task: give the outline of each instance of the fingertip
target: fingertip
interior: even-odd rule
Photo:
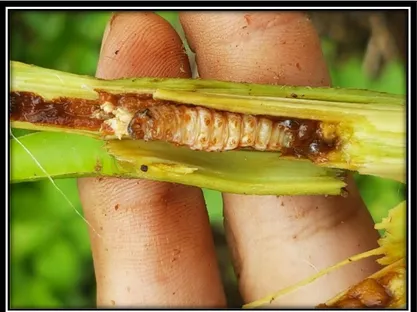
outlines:
[[[209,13],[186,13],[180,14],[180,19],[191,48],[195,51],[200,77],[233,81],[276,84],[317,86],[330,84],[330,78],[321,48],[319,37],[307,15],[300,12],[259,12]]]
[[[144,76],[171,77],[190,77],[191,73],[189,62],[181,39],[177,33],[166,20],[154,13],[148,12],[125,12],[112,14],[104,32],[96,76],[105,79],[112,79],[124,77]]]

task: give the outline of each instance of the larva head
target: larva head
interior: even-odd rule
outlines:
[[[131,120],[127,128],[128,134],[132,139],[142,139],[146,137],[147,130],[146,132],[147,125],[152,119],[152,115],[149,109],[147,109],[143,110],[137,111]]]

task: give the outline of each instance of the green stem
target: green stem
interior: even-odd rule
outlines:
[[[342,180],[343,171],[317,167],[307,161],[294,161],[281,159],[273,153],[262,153],[244,152],[237,159],[236,152],[218,153],[209,153],[193,151],[185,148],[176,148],[160,142],[126,141],[109,141],[105,147],[103,141],[79,135],[50,132],[38,132],[11,140],[11,182],[35,181],[49,176],[53,178],[75,177],[111,176],[127,178],[141,178],[178,183],[226,192],[245,194],[286,194],[290,195],[317,194],[340,195],[345,184]],[[118,151],[117,159],[111,155],[114,150]],[[30,151],[30,156],[22,144]],[[263,164],[260,168],[259,161]]]

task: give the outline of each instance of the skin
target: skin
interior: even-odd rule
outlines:
[[[97,286],[97,305],[103,307],[144,307],[225,307],[226,301],[216,259],[214,245],[202,191],[198,188],[144,180],[135,180],[82,178],[78,183],[81,200],[86,217],[100,233],[101,237],[90,231]],[[259,299],[309,276],[322,269],[350,256],[377,247],[378,234],[373,228],[373,222],[351,178],[349,178],[349,197],[299,196],[248,196],[223,194],[225,230],[241,294],[245,303]],[[236,13],[190,13],[180,13],[180,20],[191,48],[195,53],[200,77],[205,78],[273,84],[307,85],[311,86],[330,85],[330,78],[321,50],[318,36],[307,16],[300,12]],[[191,77],[190,66],[179,37],[167,22],[153,13],[128,13],[112,15],[104,34],[96,76],[106,79],[134,76],[163,77]],[[278,307],[312,307],[326,300],[379,269],[374,260],[370,258],[345,267],[271,303]]]

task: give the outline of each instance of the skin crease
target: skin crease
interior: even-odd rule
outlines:
[[[97,284],[97,300],[99,306],[160,306],[217,307],[225,305],[224,293],[220,282],[212,237],[201,191],[195,188],[144,180],[92,179],[79,179],[79,192],[86,217],[100,233],[101,238],[90,232]],[[349,177],[348,198],[315,196],[294,197],[223,195],[226,232],[239,282],[240,290],[245,302],[259,299],[312,274],[349,256],[375,247],[378,236],[374,229],[372,220],[353,183]],[[331,84],[316,33],[307,17],[301,13],[270,13],[182,13],[180,19],[190,45],[195,52],[200,77],[226,80],[315,86]],[[168,23],[151,13],[123,13],[112,17],[105,32],[96,76],[107,79],[131,76],[190,77],[190,69],[180,40]],[[378,267],[372,258],[343,268],[273,303],[274,305],[295,307],[312,306],[327,300],[338,292],[376,271]]]

